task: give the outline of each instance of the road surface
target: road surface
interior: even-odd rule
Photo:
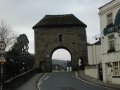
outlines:
[[[54,72],[50,73],[47,73],[43,75],[41,79],[39,79],[37,84],[38,90],[113,90],[115,89],[105,88],[107,87],[97,86],[95,85],[79,79],[80,78],[75,77],[75,73],[71,72]]]

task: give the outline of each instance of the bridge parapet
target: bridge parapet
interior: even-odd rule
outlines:
[[[14,77],[5,81],[4,82],[4,89],[7,90],[14,90],[23,84],[28,80],[34,75],[37,73],[36,69],[32,69],[28,71]]]

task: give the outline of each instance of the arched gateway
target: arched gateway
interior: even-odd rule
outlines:
[[[52,54],[56,49],[63,48],[69,51],[71,55],[71,62],[73,70],[77,70],[81,68],[84,69],[84,67],[87,63],[88,62],[87,57],[87,47],[86,32],[86,28],[87,26],[72,14],[67,14],[65,15],[47,15],[41,20],[33,27],[35,36],[35,66],[41,70],[41,71],[48,72],[52,71]],[[83,60],[81,61],[82,65],[80,67],[79,64],[79,59]]]

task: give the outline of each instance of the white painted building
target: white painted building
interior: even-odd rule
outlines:
[[[88,60],[89,58],[88,63],[90,65],[96,65],[100,63],[101,61],[101,41],[98,41],[95,43],[87,46],[88,50]]]
[[[99,72],[100,74],[99,70],[100,72],[100,67],[99,67],[101,64],[101,41],[97,41],[96,43],[88,45],[87,47],[88,49],[88,66],[85,67],[85,74],[95,78],[97,79],[101,79],[100,78]]]
[[[103,81],[109,83],[120,84],[120,0],[112,0],[112,1],[103,6],[99,8],[100,25],[101,35],[101,40],[102,56],[102,60],[103,76]]]

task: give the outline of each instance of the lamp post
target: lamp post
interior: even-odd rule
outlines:
[[[1,71],[0,75],[1,73],[1,79],[0,86],[0,90],[3,90],[3,66],[6,61],[4,57],[6,45],[4,41],[2,39],[0,42],[0,61]]]

